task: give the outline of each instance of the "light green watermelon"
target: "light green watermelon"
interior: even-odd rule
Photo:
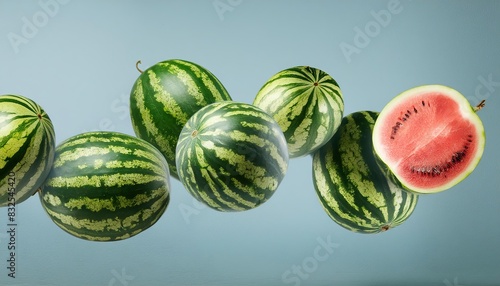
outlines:
[[[55,146],[55,134],[53,125],[49,117],[42,107],[29,98],[18,95],[1,95],[0,100],[0,207],[11,207],[21,203],[34,194],[47,176],[54,158]]]
[[[319,69],[308,66],[295,66],[281,71],[272,76],[261,88],[255,98],[253,104],[259,107],[271,115],[278,123],[282,129],[288,144],[289,156],[293,158],[311,154],[329,140],[339,127],[344,111],[344,104],[341,89],[335,80],[327,73]]]

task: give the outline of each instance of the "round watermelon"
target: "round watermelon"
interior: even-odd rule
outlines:
[[[286,138],[290,157],[293,158],[311,154],[329,140],[337,130],[343,117],[344,105],[342,93],[336,81],[327,73],[319,69],[308,66],[297,66],[280,71],[272,76],[261,88],[255,98],[253,104],[259,107],[271,115],[279,124]]]
[[[339,129],[332,139],[313,154],[313,183],[321,204],[323,208],[330,218],[341,226],[351,231],[361,233],[377,233],[391,229],[401,224],[408,219],[415,209],[419,195],[408,192],[398,185],[381,165],[373,151],[372,138],[372,132],[378,113],[371,111],[358,111],[344,117]]]
[[[242,211],[255,208],[268,200],[274,193],[285,175],[288,165],[288,152],[285,138],[279,126],[273,118],[262,110],[250,104],[227,101],[213,103],[201,109],[190,118],[182,130],[178,143],[176,162],[180,180],[189,192],[197,199],[212,208],[221,211]]]
[[[29,98],[18,95],[1,95],[0,100],[0,207],[13,206],[23,202],[35,193],[48,174],[54,158],[55,146],[55,134],[53,125],[49,117],[42,107]]]
[[[169,169],[166,160],[154,146],[143,140],[123,133],[105,131],[83,133],[72,137],[59,144],[56,148],[55,160],[48,176],[39,193],[42,205],[53,222],[69,234],[82,239],[94,241],[114,241],[126,239],[138,234],[150,227],[158,221],[168,206],[170,195]]]
[[[142,72],[133,85],[130,96],[130,111],[133,128],[136,136],[152,144],[162,152],[168,162],[171,176],[178,178],[175,160],[175,150],[178,138],[184,125],[191,116],[201,108],[213,102],[231,100],[227,91],[220,81],[207,69],[195,63],[179,59],[172,59],[157,63]]]

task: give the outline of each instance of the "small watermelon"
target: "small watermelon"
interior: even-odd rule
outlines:
[[[288,155],[286,141],[280,127],[272,117],[259,108],[250,104],[227,101],[213,103],[201,109],[190,118],[182,130],[178,143],[176,161],[180,180],[188,191],[197,199],[213,209],[221,211],[242,211],[252,209],[267,201],[273,194],[284,177],[288,166]]]
[[[382,109],[374,127],[373,144],[377,155],[405,188],[411,191],[424,194],[441,192],[454,186],[468,176],[478,164],[482,156],[485,145],[485,133],[483,125],[475,110],[461,93],[449,87],[440,85],[425,85],[406,90],[392,100]]]
[[[1,95],[0,100],[0,207],[7,206],[14,206],[24,201],[34,194],[47,176],[54,159],[55,145],[55,134],[53,125],[49,117],[42,107],[29,98],[18,95]]]
[[[351,231],[361,233],[378,233],[398,226],[408,219],[415,209],[418,199],[418,195],[406,191],[392,179],[378,162],[373,150],[372,139],[372,132],[378,113],[371,111],[358,111],[344,117],[339,129],[330,141],[319,149],[313,155],[313,183],[322,207],[332,220],[341,226]]]
[[[142,72],[134,84],[130,96],[130,111],[133,128],[136,136],[149,142],[159,149],[165,157],[169,165],[170,173],[174,178],[178,178],[175,162],[175,150],[178,138],[184,125],[191,116],[201,108],[213,102],[231,100],[227,91],[220,81],[207,69],[195,63],[179,59],[172,59],[157,63]]]
[[[327,73],[319,69],[308,66],[297,66],[280,71],[272,76],[261,88],[255,98],[253,104],[259,107],[271,115],[279,124],[286,138],[290,157],[293,158],[311,154],[329,140],[339,127],[343,114],[344,106],[342,93],[336,81]]]
[[[48,176],[39,193],[42,205],[54,223],[69,234],[82,239],[94,241],[113,241],[122,240],[138,234],[155,224],[166,210],[170,197],[169,169],[166,160],[154,146],[143,140],[132,136],[116,132],[104,131],[82,133],[72,137],[57,145],[54,163]]]

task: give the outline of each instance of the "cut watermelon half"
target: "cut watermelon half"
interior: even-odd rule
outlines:
[[[406,189],[418,193],[437,193],[453,187],[469,175],[475,168],[481,159],[485,144],[485,134],[482,122],[474,109],[463,95],[452,88],[440,85],[425,85],[406,90],[388,103],[382,110],[375,124],[373,132],[373,140],[374,150],[380,159],[388,168],[394,176]]]

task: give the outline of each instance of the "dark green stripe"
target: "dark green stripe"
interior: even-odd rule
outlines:
[[[25,141],[21,146],[12,156],[7,158],[6,165],[1,169],[0,170],[0,178],[4,178],[8,176],[9,173],[13,170],[15,170],[15,167],[20,163],[22,163],[23,159],[24,158],[26,153],[31,150],[34,146],[32,146],[32,141],[34,140],[34,136],[36,136],[36,135],[35,131],[29,134],[29,135],[25,137]]]
[[[48,172],[45,170],[50,170],[53,160],[55,144],[53,137],[48,137],[44,135],[35,134],[34,136],[41,136],[42,140],[40,144],[36,147],[39,149],[31,151],[39,154],[31,164],[26,172],[23,177],[18,180],[17,189],[20,190],[25,188],[27,184],[31,181],[35,181],[34,185],[38,186],[42,184],[45,179],[45,176]],[[44,131],[42,130],[38,130],[38,134]],[[34,146],[31,147],[34,148]]]
[[[20,106],[24,107],[29,110],[33,111],[36,114],[41,111],[41,108],[35,103],[32,100],[22,96],[16,95],[3,95],[5,96],[0,96],[0,104],[7,103],[13,103]]]

